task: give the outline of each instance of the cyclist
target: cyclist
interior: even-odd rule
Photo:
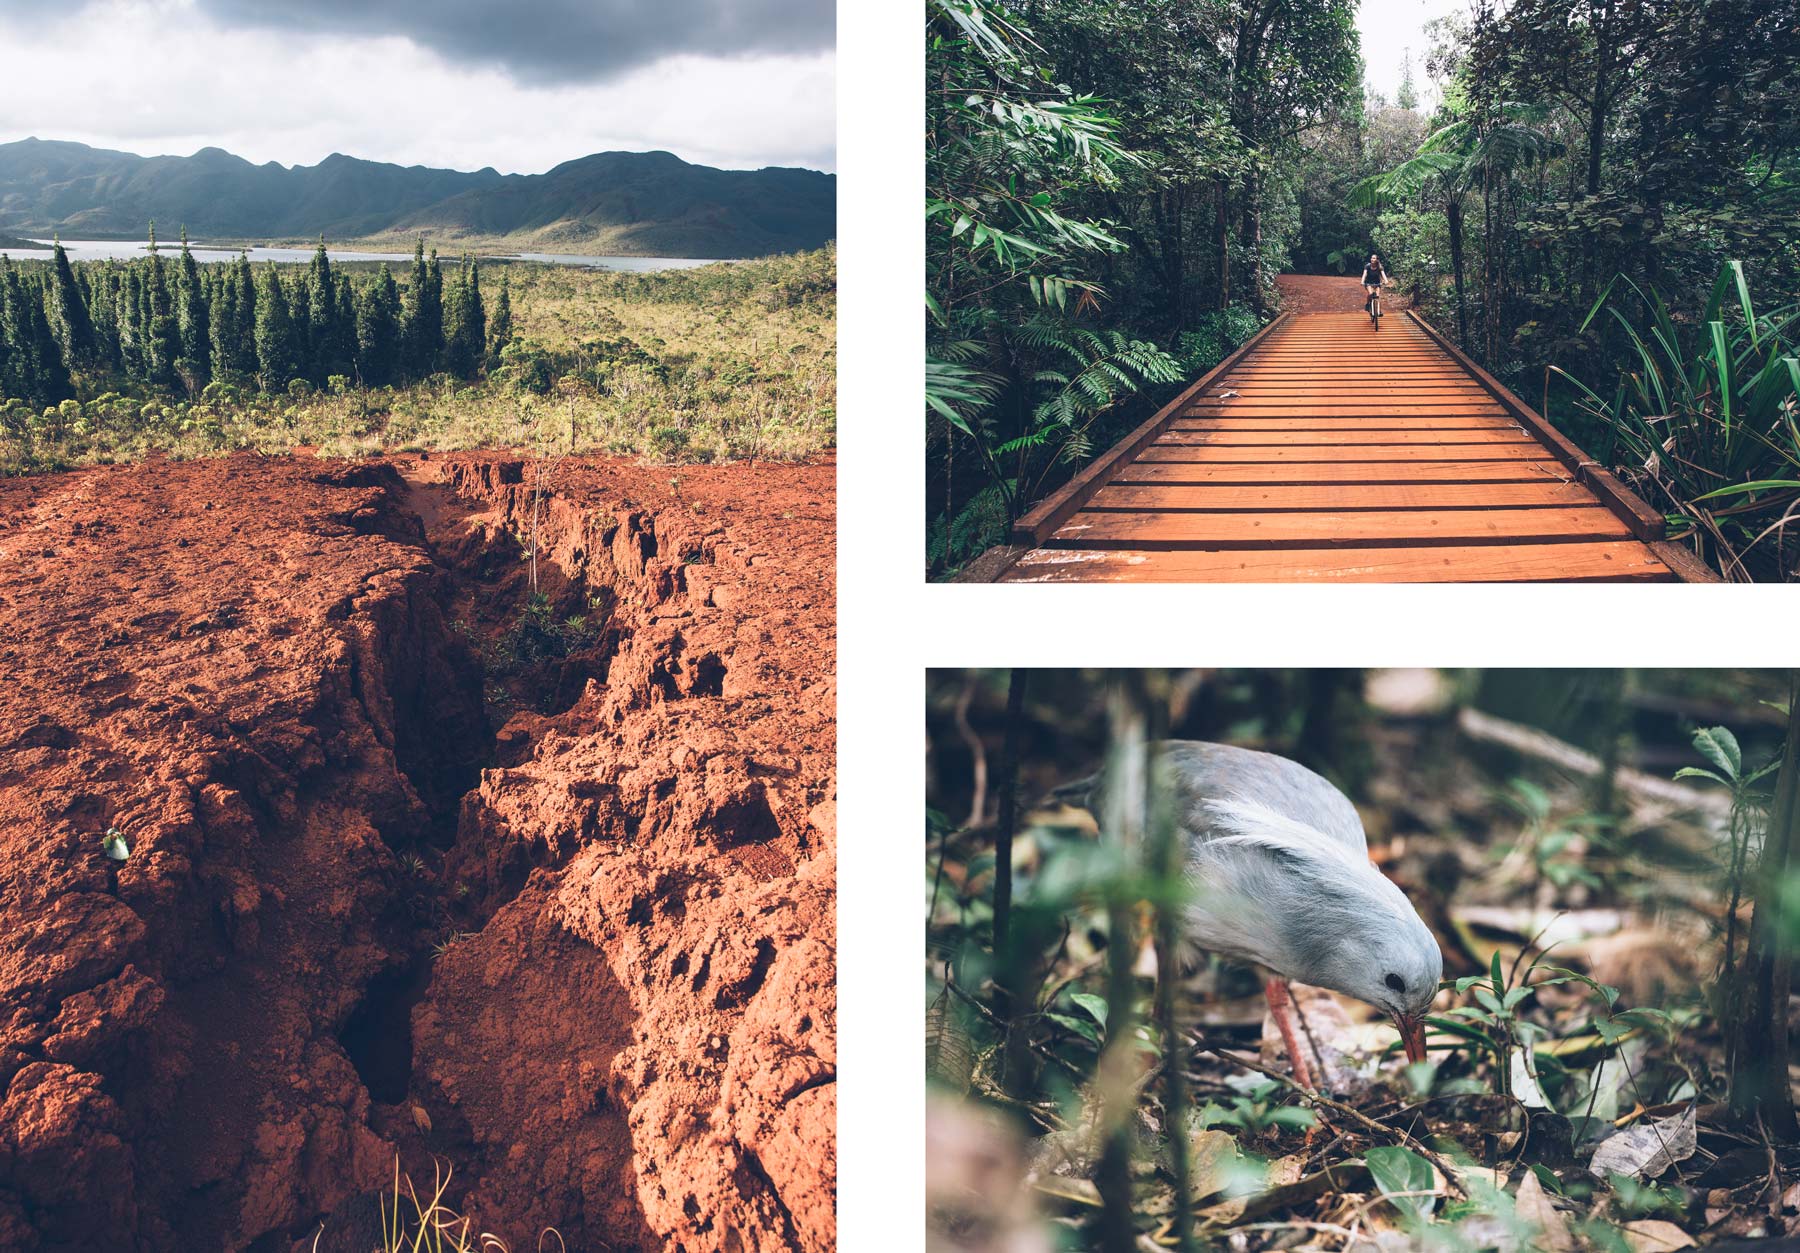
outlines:
[[[1390,281],[1378,253],[1371,253],[1363,271],[1361,279],[1367,297],[1365,307],[1373,322],[1377,323],[1381,315],[1379,299],[1381,288]]]

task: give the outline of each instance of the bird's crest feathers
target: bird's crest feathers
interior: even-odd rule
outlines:
[[[1207,842],[1213,846],[1256,846],[1305,858],[1321,858],[1353,870],[1369,869],[1366,853],[1359,854],[1343,840],[1328,835],[1305,823],[1290,817],[1262,803],[1239,796],[1206,802],[1217,829],[1224,833]]]

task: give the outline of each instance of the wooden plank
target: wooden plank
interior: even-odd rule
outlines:
[[[1229,400],[1222,403],[1200,403],[1185,410],[1197,414],[1279,414],[1286,411],[1312,418],[1378,418],[1383,414],[1410,414],[1416,418],[1466,418],[1471,414],[1498,414],[1506,417],[1508,412],[1491,400],[1468,403],[1458,400],[1446,400],[1441,403],[1421,403],[1417,405],[1397,405],[1376,400],[1352,404],[1334,400],[1305,403],[1282,401]]]
[[[1647,546],[1634,540],[1530,545],[1490,545],[1475,547],[1296,549],[1219,551],[1123,552],[1035,549],[1018,558],[1001,578],[1008,582],[1457,582],[1668,581],[1671,573]]]
[[[1013,525],[1012,539],[1015,544],[1039,544],[1062,521],[1072,514],[1086,497],[1110,476],[1115,469],[1129,461],[1155,437],[1159,431],[1212,382],[1228,373],[1233,366],[1256,348],[1263,339],[1293,316],[1284,312],[1173,399],[1123,440],[1097,458],[1066,484],[1030,510]]]
[[[1477,364],[1415,312],[1408,310],[1410,319],[1454,360],[1480,382],[1525,426],[1547,445],[1558,458],[1573,469],[1594,488],[1598,496],[1626,522],[1640,539],[1658,542],[1666,533],[1666,524],[1661,514],[1652,509],[1550,423]]]
[[[1669,541],[1663,540],[1650,543],[1649,548],[1659,559],[1669,566],[1681,581],[1693,583],[1717,583],[1723,581],[1720,575],[1684,545]]]
[[[1208,431],[1174,431],[1159,437],[1152,446],[1194,445],[1199,446],[1260,446],[1275,447],[1298,446],[1349,447],[1364,445],[1392,445],[1403,440],[1408,446],[1427,445],[1478,445],[1531,444],[1529,437],[1521,434],[1515,426],[1493,429],[1461,429],[1427,428],[1410,431],[1342,429],[1241,430],[1236,428]]]
[[[1383,430],[1400,433],[1442,430],[1517,430],[1516,424],[1507,416],[1410,417],[1406,416],[1384,416],[1327,418],[1323,419],[1297,415],[1243,416],[1226,414],[1218,416],[1185,417],[1170,425],[1169,433],[1220,430],[1313,430],[1325,432],[1363,430]]]
[[[1261,548],[1277,546],[1403,545],[1631,538],[1627,527],[1608,509],[1597,503],[1586,507],[1431,511],[1216,513],[1080,511],[1053,534],[1051,546],[1087,548]]]
[[[1310,485],[1453,482],[1457,483],[1574,482],[1574,478],[1561,464],[1545,460],[1360,462],[1283,465],[1202,462],[1168,463],[1135,462],[1121,469],[1112,484],[1218,484]]]
[[[1096,492],[1085,507],[1089,510],[1133,510],[1167,512],[1202,511],[1343,511],[1427,509],[1580,507],[1594,504],[1594,499],[1584,486],[1570,482],[1498,483],[1338,484],[1323,486],[1253,485],[1198,486],[1110,484]]]
[[[1207,397],[1221,397],[1227,392],[1234,392],[1247,398],[1252,395],[1274,397],[1313,397],[1318,395],[1321,387],[1308,381],[1265,382],[1250,380],[1234,375],[1220,384],[1217,389],[1208,392]],[[1440,396],[1470,396],[1491,399],[1485,390],[1472,383],[1452,381],[1433,381],[1420,384],[1405,384],[1405,390],[1407,395]]]
[[[1538,460],[1544,455],[1541,447],[1533,442],[1472,446],[1389,444],[1339,448],[1324,446],[1304,446],[1288,448],[1255,447],[1247,448],[1170,444],[1159,442],[1145,449],[1138,460],[1159,462],[1206,461],[1254,462],[1287,465],[1296,463],[1446,461]]]

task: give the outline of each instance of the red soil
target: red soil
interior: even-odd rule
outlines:
[[[1282,310],[1298,313],[1325,313],[1364,312],[1366,295],[1355,274],[1343,277],[1293,274],[1278,275],[1275,281],[1282,298]],[[1412,301],[1397,287],[1389,287],[1382,294],[1383,314],[1398,313],[1410,307]]]
[[[563,463],[539,512],[539,580],[558,617],[582,613],[594,629],[570,656],[517,664],[495,643],[525,605],[532,496],[517,461],[494,455],[355,464],[243,457],[98,469],[0,484],[0,1241],[20,1250],[289,1247],[352,1248],[363,1196],[391,1181],[394,1157],[428,1180],[434,1155],[456,1169],[452,1196],[476,1222],[524,1249],[554,1225],[573,1249],[824,1249],[835,1239],[833,467],[646,468],[595,460]],[[111,826],[126,834],[130,859],[108,861],[99,836]]]

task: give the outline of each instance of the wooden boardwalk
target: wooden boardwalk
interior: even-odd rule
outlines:
[[[1016,525],[1011,556],[985,576],[1000,581],[1701,581],[1713,576],[1684,549],[1663,542],[1663,519],[1416,315],[1388,316],[1377,330],[1364,313],[1284,314]]]

